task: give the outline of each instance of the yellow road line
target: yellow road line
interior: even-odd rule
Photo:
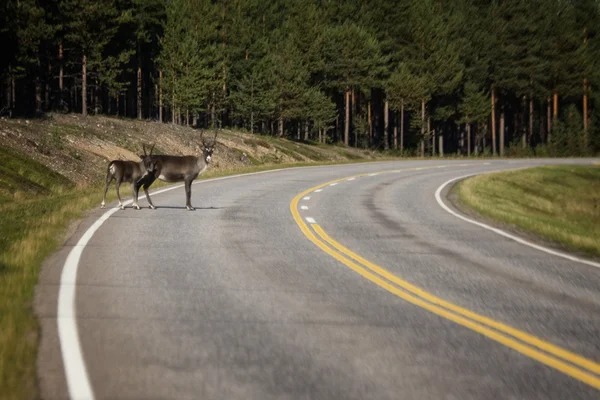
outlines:
[[[290,205],[290,209],[294,219],[306,237],[325,252],[364,277],[383,288],[412,303],[429,311],[475,331],[523,354],[600,390],[600,379],[587,371],[600,375],[600,365],[583,357],[502,323],[468,310],[439,298],[405,281],[383,268],[367,260],[346,248],[327,235],[318,224],[311,224],[312,228],[322,239],[317,238],[300,216],[298,210],[298,203],[302,197],[315,190],[333,182],[337,182],[350,178],[346,177],[333,181],[327,182],[304,191],[293,199]],[[541,352],[506,335],[508,335],[546,352]],[[416,168],[381,172],[385,173],[415,170]],[[583,368],[588,371],[583,370],[562,361],[564,360]],[[563,360],[549,356],[547,352]],[[390,283],[391,282],[403,289],[403,291]],[[502,331],[505,335],[495,331]],[[354,177],[369,175],[363,174]],[[356,264],[351,259],[361,264]],[[329,247],[326,243],[334,248]]]

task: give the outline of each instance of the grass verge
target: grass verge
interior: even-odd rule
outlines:
[[[480,214],[502,223],[511,225],[556,243],[570,250],[579,251],[591,256],[600,256],[600,166],[548,166],[482,175],[467,179],[459,183],[452,190],[457,194],[459,202],[469,207]]]

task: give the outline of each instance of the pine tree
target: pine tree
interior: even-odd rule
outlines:
[[[90,73],[97,78],[100,66],[103,62],[104,51],[117,31],[119,22],[119,16],[114,0],[99,2],[88,0],[64,0],[60,5],[60,9],[65,17],[65,39],[73,49],[73,53],[81,60],[81,93],[82,115],[87,116],[87,104],[88,74]],[[72,59],[71,62],[78,63]]]
[[[329,27],[324,31],[322,53],[323,51],[325,85],[343,93],[345,101],[344,143],[349,146],[350,125],[350,103],[351,93],[353,89],[360,91],[368,90],[374,87],[382,86],[382,77],[385,71],[386,60],[381,54],[377,39],[363,28],[353,23],[347,22],[341,25]]]

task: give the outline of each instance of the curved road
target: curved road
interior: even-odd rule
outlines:
[[[81,253],[75,289],[76,325],[90,388],[97,399],[452,399],[487,398],[550,399],[600,398],[600,269],[539,251],[462,220],[442,209],[433,194],[447,180],[468,174],[543,164],[544,160],[515,161],[426,161],[392,162],[294,169],[195,183],[191,200],[198,211],[185,211],[183,187],[154,195],[155,209],[117,211],[100,226]],[[36,294],[36,310],[42,321],[42,338],[38,364],[39,388],[43,399],[67,398],[68,391],[56,320],[72,321],[69,315],[56,312],[61,275],[67,255],[90,226],[106,211],[98,210],[80,224],[63,249],[45,263]],[[77,342],[63,338],[63,350],[70,352]],[[80,376],[70,384],[82,388]]]

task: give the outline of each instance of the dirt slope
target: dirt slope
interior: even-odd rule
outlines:
[[[137,155],[142,153],[142,144],[155,144],[155,153],[182,155],[187,154],[197,154],[200,141],[200,130],[170,124],[100,116],[90,116],[86,118],[73,114],[50,114],[44,120],[12,119],[0,119],[0,146],[7,147],[44,165],[64,176],[76,184],[85,186],[103,181],[107,162],[114,159],[140,160]],[[313,145],[222,129],[219,133],[213,168],[217,170],[238,169],[246,165],[280,164],[374,159],[378,156],[374,152],[335,146]]]

